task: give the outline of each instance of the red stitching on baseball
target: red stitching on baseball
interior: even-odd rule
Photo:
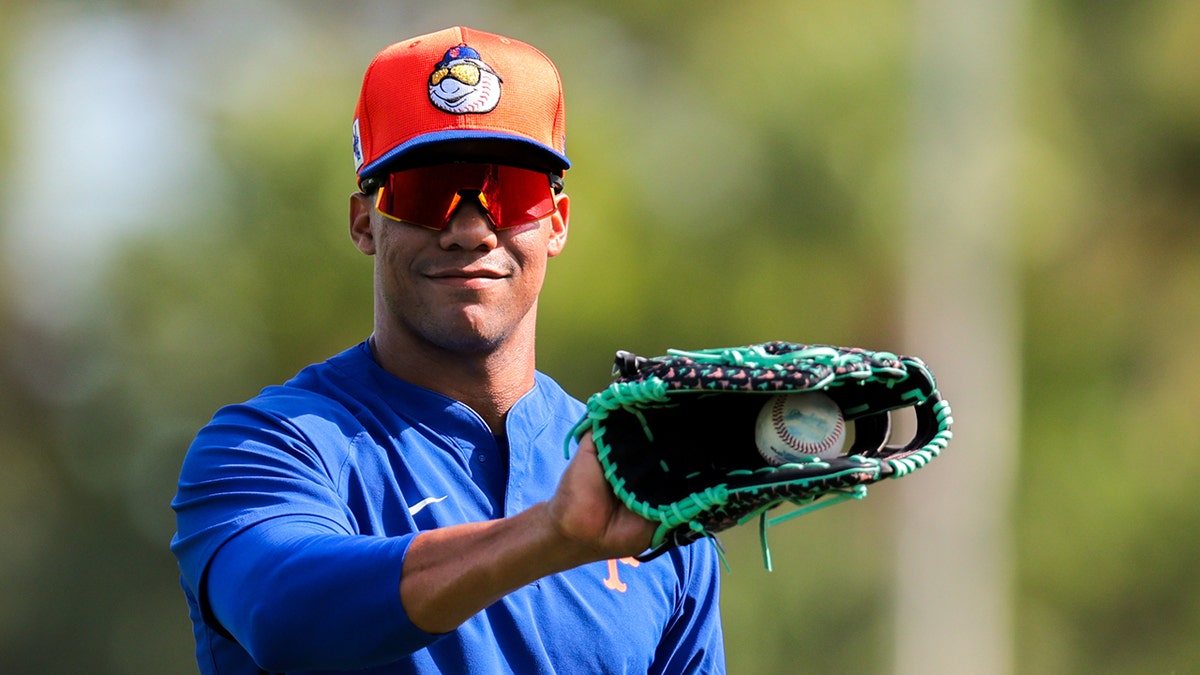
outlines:
[[[832,448],[835,438],[840,437],[844,423],[839,413],[833,432],[827,436],[823,442],[817,445],[805,445],[787,430],[784,417],[784,411],[787,395],[778,395],[772,407],[772,424],[777,435],[789,448],[801,454],[809,454],[818,455]]]
[[[479,83],[471,94],[472,100],[463,108],[463,112],[475,113],[492,104],[492,78],[487,74],[483,74]]]

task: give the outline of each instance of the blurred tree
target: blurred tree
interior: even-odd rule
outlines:
[[[1197,225],[1200,221],[1200,105],[1194,64],[1200,32],[1196,3],[1171,0],[1154,3],[1062,3],[1040,6],[1034,26],[1038,58],[1027,59],[1033,88],[1029,91],[1025,218],[1027,250],[1026,416],[1017,530],[1021,547],[1020,670],[1042,672],[1185,672],[1200,661],[1196,641],[1200,588],[1191,575],[1197,547],[1187,533],[1200,525],[1200,514],[1188,479],[1198,462],[1196,378],[1200,364],[1192,344],[1200,329]],[[1167,454],[1172,468],[1149,475],[1144,466],[1147,456]]]

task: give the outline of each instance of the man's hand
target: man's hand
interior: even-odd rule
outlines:
[[[637,555],[647,550],[656,525],[627,509],[617,498],[603,476],[590,431],[581,438],[577,452],[561,478],[557,491],[548,504],[548,514],[563,537],[591,552],[597,560]]]

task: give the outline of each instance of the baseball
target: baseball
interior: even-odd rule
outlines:
[[[826,459],[839,456],[846,439],[846,426],[841,410],[829,396],[818,392],[805,392],[772,396],[762,408],[757,419],[755,434],[756,445],[760,453],[770,464],[777,465],[800,461],[817,457]]]

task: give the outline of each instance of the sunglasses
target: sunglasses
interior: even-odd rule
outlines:
[[[471,86],[477,85],[481,78],[481,69],[476,64],[469,63],[461,63],[448,67],[443,67],[436,70],[431,74],[430,81],[430,86],[437,86],[448,76]]]
[[[468,164],[452,163],[403,170],[392,173],[385,177],[378,191],[376,209],[386,217],[436,230],[444,229],[463,198],[475,197],[487,213],[496,229],[509,228],[540,220],[555,211],[554,194],[562,190],[561,177],[532,170],[497,164]]]

